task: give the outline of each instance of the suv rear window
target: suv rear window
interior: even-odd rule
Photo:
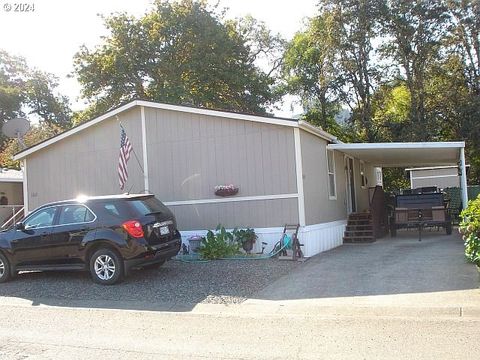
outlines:
[[[164,205],[160,201],[154,197],[148,197],[150,198],[136,199],[128,200],[128,202],[133,208],[137,214],[144,216],[149,214],[162,213],[170,213],[169,209]]]

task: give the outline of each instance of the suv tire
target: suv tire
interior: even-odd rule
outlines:
[[[101,248],[92,255],[90,259],[90,271],[93,281],[99,284],[106,285],[112,285],[122,280],[124,272],[124,263],[120,256],[113,250],[106,248]]]
[[[7,258],[1,253],[0,254],[0,284],[9,280],[11,276],[10,264]]]

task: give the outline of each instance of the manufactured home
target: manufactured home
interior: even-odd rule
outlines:
[[[150,192],[163,201],[175,214],[183,237],[200,234],[221,224],[228,228],[241,227],[254,227],[262,240],[272,244],[278,240],[284,224],[300,224],[300,239],[304,246],[305,255],[310,256],[342,244],[345,227],[349,214],[366,212],[370,210],[375,189],[381,182],[381,168],[387,166],[426,166],[464,164],[464,142],[439,143],[344,144],[330,134],[301,120],[259,116],[135,100],[16,154],[14,158],[23,162],[24,176],[24,201],[27,212],[47,202],[85,195]],[[134,150],[128,163],[129,176],[123,192],[119,187],[117,169],[120,144],[120,123],[125,130]],[[239,190],[235,195],[223,197],[215,196],[215,186],[232,184]]]

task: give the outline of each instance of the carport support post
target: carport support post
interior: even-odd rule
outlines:
[[[461,192],[463,210],[467,207],[468,199],[468,197],[467,180],[466,173],[465,154],[464,147],[460,147],[460,158],[461,178]]]

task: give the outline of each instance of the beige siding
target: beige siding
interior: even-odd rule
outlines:
[[[286,194],[298,193],[296,185],[293,129],[280,126],[156,109],[145,108],[146,117],[150,190],[164,202],[206,199],[215,199],[214,186],[231,183],[241,188],[236,197]],[[194,205],[177,205],[169,207],[175,212],[180,229],[189,230],[214,228],[220,223],[227,227],[244,226],[261,227],[280,226],[286,222],[298,222],[297,198],[262,201],[248,201]]]
[[[215,198],[214,191],[215,185],[232,184],[239,186],[240,190],[237,196],[252,196],[297,193],[296,185],[293,129],[280,126],[200,115],[146,108],[147,139],[150,182],[150,190],[159,196],[163,201],[174,201]]]
[[[335,150],[335,166],[337,198],[334,200],[329,200],[328,183],[328,177],[326,153],[327,141],[301,130],[300,135],[302,151],[302,161],[304,188],[306,225],[309,225],[346,219],[345,192],[345,176],[343,154]]]
[[[229,228],[238,227],[278,227],[282,226],[286,223],[290,223],[294,224],[298,223],[298,205],[296,197],[295,199],[285,199],[237,202],[173,206],[170,207],[175,214],[181,230],[191,230],[214,229],[219,223]]]
[[[47,202],[77,197],[79,194],[94,195],[121,193],[118,183],[117,169],[120,141],[120,130],[118,122],[112,118],[99,123],[52,145],[34,153],[27,157],[28,205],[30,211]],[[120,119],[135,150],[141,164],[142,162],[142,150],[141,133],[140,110],[136,108],[121,114]],[[129,177],[125,189],[134,192],[142,192],[144,188],[142,174],[139,165],[133,154],[128,163]]]

